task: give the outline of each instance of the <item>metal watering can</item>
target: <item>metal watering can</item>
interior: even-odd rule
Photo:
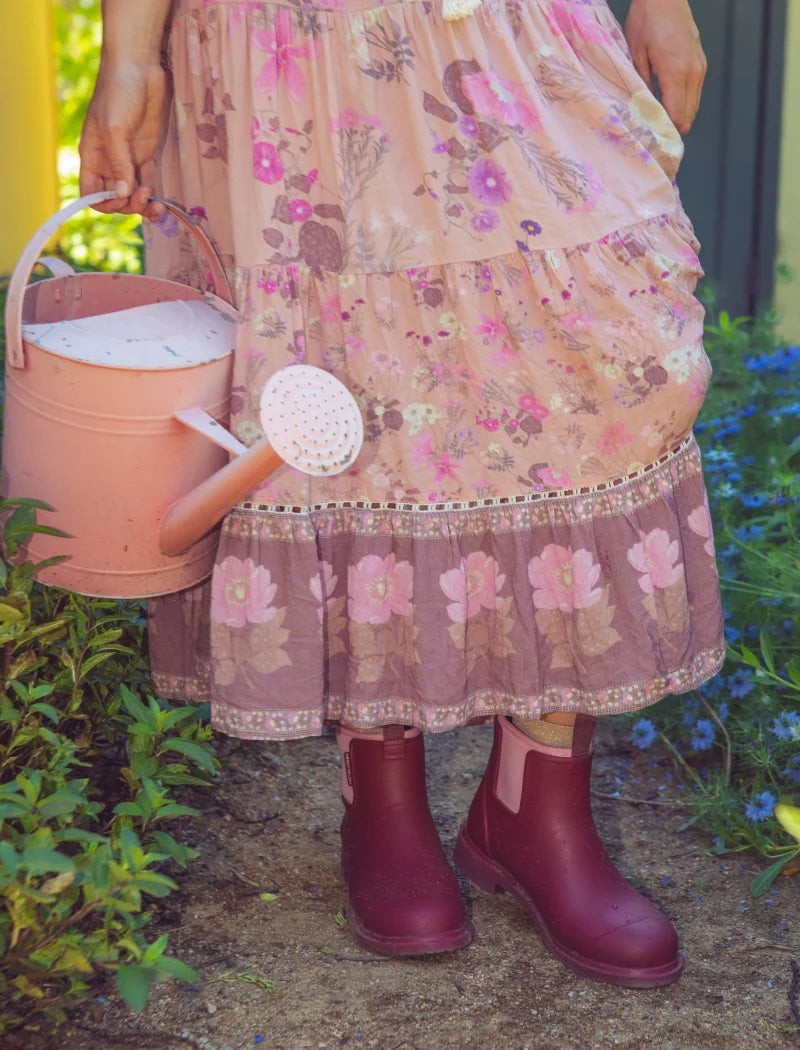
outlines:
[[[229,414],[236,313],[223,267],[209,239],[183,210],[165,200],[166,207],[191,232],[207,263],[216,295],[209,295],[177,282],[145,276],[94,272],[77,274],[62,260],[38,257],[53,234],[72,214],[115,195],[102,191],[68,204],[37,231],[22,253],[10,281],[6,311],[7,350],[2,469],[2,496],[36,498],[56,508],[47,524],[67,532],[70,540],[34,533],[27,545],[27,555],[34,563],[62,554],[66,560],[39,570],[40,581],[93,597],[141,598],[178,591],[204,580],[212,572],[217,542],[214,527],[231,508],[284,463],[316,476],[341,473],[356,459],[364,437],[359,409],[346,387],[323,369],[295,364],[277,371],[265,386],[261,401],[261,422],[266,436],[247,448],[225,429]],[[54,277],[28,285],[36,261],[48,266]]]

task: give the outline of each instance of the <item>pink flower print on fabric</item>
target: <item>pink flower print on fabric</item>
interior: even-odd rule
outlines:
[[[338,582],[338,576],[334,574],[333,567],[330,563],[323,561],[320,565],[320,573],[312,577],[309,582],[310,589],[319,604],[317,612],[319,622],[322,623],[326,609],[330,609],[335,600],[333,594]]]
[[[465,623],[467,619],[475,615],[483,608],[495,610],[502,607],[503,599],[499,597],[499,593],[505,582],[506,576],[499,572],[499,566],[496,560],[482,552],[471,552],[466,559],[462,558],[460,566],[441,574],[439,581],[442,590],[452,603],[446,607],[450,619],[458,623]]]
[[[707,498],[705,496],[704,503],[693,510],[687,517],[687,522],[691,530],[696,534],[707,541],[704,545],[705,552],[711,557],[715,557],[715,548],[713,532],[713,527],[708,505]]]
[[[627,559],[636,571],[642,573],[638,581],[641,588],[646,594],[652,594],[655,588],[667,588],[679,581],[683,574],[683,566],[679,559],[679,545],[677,540],[670,541],[669,535],[664,529],[656,528],[647,533],[640,533],[640,542],[633,545],[627,552]]]
[[[481,323],[474,327],[473,332],[478,335],[487,335],[489,343],[493,344],[498,337],[502,338],[508,334],[508,330],[500,315],[497,315],[493,318],[484,313],[480,313]]]
[[[289,12],[281,8],[275,18],[274,31],[258,29],[253,31],[252,40],[256,47],[268,54],[268,58],[255,80],[255,88],[261,92],[270,92],[275,89],[282,76],[290,97],[297,102],[301,101],[306,93],[307,85],[306,79],[297,62],[297,58],[307,59],[316,57],[317,49],[317,41],[311,40],[296,46],[291,45],[296,33]]]
[[[597,439],[596,446],[599,453],[605,456],[611,455],[617,446],[628,444],[636,439],[636,435],[627,432],[623,423],[618,422],[609,425]]]
[[[276,609],[271,605],[277,590],[277,584],[272,583],[270,571],[249,558],[242,560],[230,555],[214,568],[212,580],[211,605],[210,614],[213,621],[232,628],[242,628],[248,623],[266,623],[276,615]]]
[[[267,184],[274,184],[282,178],[284,171],[283,163],[277,149],[269,143],[263,142],[257,142],[253,149],[253,165],[254,175],[256,179]]]
[[[557,488],[569,488],[571,485],[571,480],[566,471],[558,467],[546,467],[537,469],[537,474],[540,480],[550,487]]]
[[[384,558],[376,555],[366,555],[354,566],[348,568],[348,609],[351,619],[358,623],[381,624],[387,622],[393,613],[403,616],[410,615],[413,590],[413,569],[408,561],[397,562],[394,553]]]
[[[600,566],[586,549],[573,550],[570,546],[548,544],[540,555],[531,559],[528,566],[528,578],[533,589],[533,605],[539,609],[557,609],[568,614],[576,609],[589,607],[602,598],[603,589],[594,587],[600,576]]]
[[[526,394],[520,396],[517,403],[520,408],[531,413],[535,418],[540,420],[546,418],[550,415],[550,411],[536,399],[535,395]]]
[[[377,116],[368,114],[360,114],[355,108],[346,108],[339,113],[338,117],[331,117],[331,131],[336,134],[343,129],[355,128],[361,125],[373,127],[380,131],[384,139],[389,143],[390,137],[385,131],[382,122]]]
[[[296,198],[289,201],[289,211],[292,221],[296,221],[303,222],[313,214],[313,210],[309,202],[301,198]]]
[[[542,127],[541,118],[523,85],[518,82],[500,77],[495,72],[483,72],[462,76],[461,81],[462,89],[475,108],[479,116],[491,117],[508,126],[520,126],[526,131],[539,131]]]
[[[512,193],[512,182],[507,178],[505,169],[489,158],[481,158],[472,165],[468,171],[466,177],[467,186],[471,195],[482,203],[497,206],[507,203],[511,199]]]
[[[545,8],[545,13],[554,35],[569,37],[574,33],[583,40],[592,41],[605,45],[613,44],[613,40],[608,33],[595,19],[592,13],[576,7],[574,3],[563,0],[553,0],[549,8]]]

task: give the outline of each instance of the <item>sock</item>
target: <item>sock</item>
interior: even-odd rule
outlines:
[[[568,748],[572,747],[575,716],[571,713],[563,712],[555,712],[544,715],[541,719],[529,720],[516,718],[512,719],[514,726],[527,736],[538,743],[555,748]]]

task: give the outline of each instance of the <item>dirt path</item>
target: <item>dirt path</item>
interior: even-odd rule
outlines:
[[[200,986],[159,985],[142,1015],[130,1016],[113,996],[82,1011],[56,1033],[27,1036],[26,1050],[189,1050],[307,1050],[353,1047],[387,1050],[604,1050],[614,1047],[661,1050],[770,1050],[800,1045],[800,1035],[777,1030],[793,1025],[787,994],[792,957],[800,960],[800,883],[786,877],[764,902],[748,898],[747,886],[761,863],[751,856],[709,857],[704,839],[691,833],[676,834],[686,811],[595,797],[594,808],[604,841],[623,872],[670,913],[681,932],[687,963],[683,980],[667,989],[635,991],[596,984],[573,974],[547,953],[510,897],[491,897],[464,886],[477,935],[469,949],[436,957],[388,962],[361,949],[335,919],[347,901],[338,870],[338,756],[332,736],[287,743],[225,742],[229,769],[212,794],[196,797],[205,815],[188,827],[189,841],[202,853],[182,878],[182,893],[160,904],[150,933],[171,930],[170,950],[201,972]],[[467,729],[427,739],[430,796],[446,848],[450,849],[488,755],[491,729]],[[595,789],[641,798],[677,797],[666,766],[630,748],[615,727],[605,726],[599,736]],[[258,899],[265,890],[278,895],[271,902]]]

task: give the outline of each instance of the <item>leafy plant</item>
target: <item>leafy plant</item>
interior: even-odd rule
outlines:
[[[796,526],[800,487],[800,439],[797,435],[800,406],[796,378],[800,363],[800,348],[781,345],[776,334],[777,316],[772,308],[757,318],[733,318],[721,310],[707,327],[706,346],[715,372],[696,432],[701,449],[714,529],[725,619],[728,661],[723,671],[696,691],[664,700],[633,725],[633,741],[643,748],[660,739],[675,759],[693,812],[690,822],[712,834],[715,852],[752,849],[774,862],[752,882],[751,893],[761,896],[797,855],[774,816],[774,805],[797,798],[800,775],[800,545]]]
[[[144,898],[163,898],[178,887],[165,870],[171,863],[184,867],[197,853],[176,838],[170,820],[198,814],[175,799],[172,789],[183,784],[206,785],[219,766],[212,752],[210,728],[195,705],[176,707],[148,695],[141,604],[90,599],[37,584],[35,575],[46,563],[34,565],[24,559],[24,544],[34,532],[59,533],[35,520],[36,513],[50,509],[35,500],[0,501],[5,556],[0,561],[0,666],[3,676],[0,723],[0,1031],[20,1024],[37,1012],[56,1019],[104,973],[115,975],[119,991],[132,1009],[142,1008],[152,981],[162,977],[198,978],[186,965],[166,954],[166,934],[149,944],[143,931],[151,917]]]

